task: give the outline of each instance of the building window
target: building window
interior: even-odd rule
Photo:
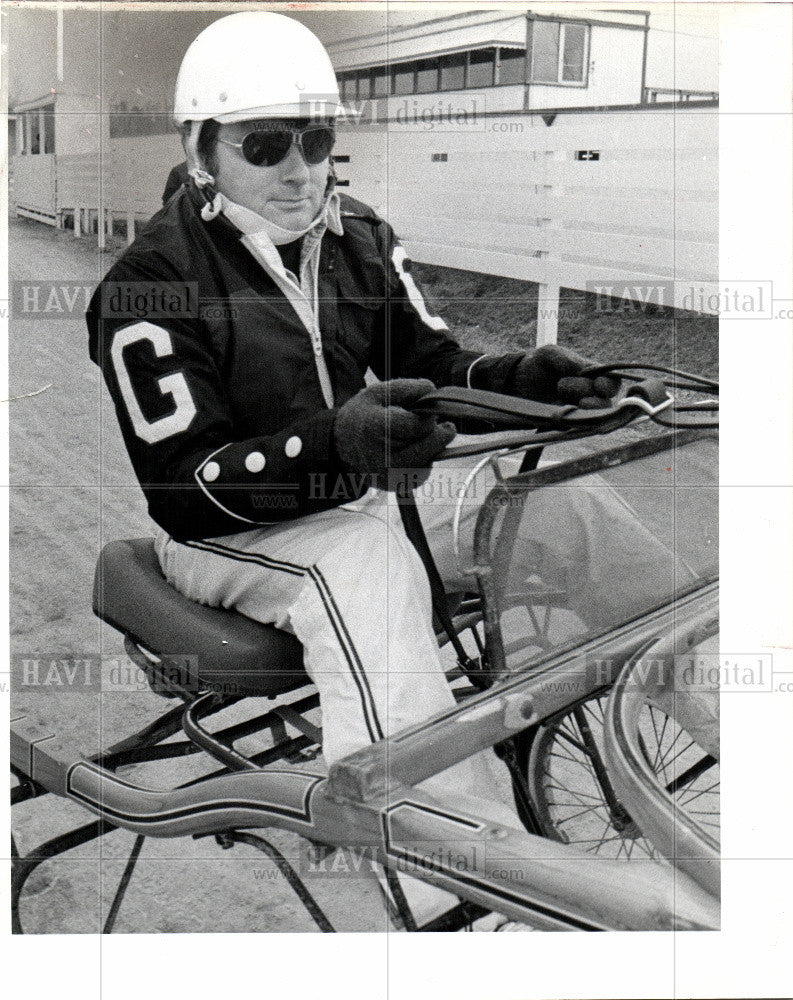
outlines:
[[[343,100],[352,101],[356,101],[362,94],[368,96],[369,82],[369,71],[358,73],[354,71],[339,75],[338,79],[340,87],[340,95]]]
[[[439,88],[439,59],[432,59],[420,60],[416,65],[416,93],[428,93],[437,92]]]
[[[584,64],[585,56],[587,27],[583,25],[563,24],[562,29],[563,40],[562,59],[562,80],[566,82],[583,82],[585,77],[585,68]]]
[[[376,98],[381,97],[388,96],[390,89],[390,73],[386,67],[379,67],[373,70],[372,77],[372,97]]]
[[[379,65],[357,71],[340,72],[337,77],[342,101],[349,101],[398,96],[490,87],[500,84],[522,84],[525,77],[526,52],[522,49],[489,47],[393,64],[389,66]],[[561,26],[559,22],[535,22],[534,68],[543,76],[537,78],[550,82],[571,81],[582,78],[584,60],[586,55],[586,27],[581,34],[560,32],[560,26],[572,28],[577,26]]]
[[[470,51],[469,56],[469,63],[466,84],[467,88],[479,88],[492,86],[494,81],[495,49]]]
[[[39,115],[37,111],[33,111],[28,114],[28,126],[29,152],[33,155],[41,154],[41,135]]]
[[[519,50],[501,49],[499,53],[498,64],[498,82],[501,84],[509,84],[522,83],[524,80],[525,64],[525,51]]]
[[[51,105],[44,109],[44,140],[42,152],[49,154],[55,153],[55,122],[54,105]]]
[[[586,79],[586,64],[588,41],[588,25],[560,22],[534,20],[532,31],[531,81],[539,83],[584,83]]]
[[[559,34],[560,24],[554,22],[534,21],[532,35],[532,52],[531,79],[535,82],[558,82],[559,43]]]
[[[373,97],[373,70],[366,69],[358,73],[358,95],[359,99],[364,100]]]
[[[349,72],[339,76],[340,94],[342,100],[354,102],[358,97],[358,74],[354,72]]]
[[[411,94],[415,92],[415,63],[406,63],[393,68],[393,94],[401,96]]]
[[[459,53],[440,57],[439,61],[440,67],[440,87],[441,91],[459,90],[464,89],[465,83],[466,53]]]
[[[55,152],[55,127],[54,104],[48,104],[39,108],[21,113],[18,119],[18,127],[20,131],[20,154],[38,155],[45,154],[51,154]]]

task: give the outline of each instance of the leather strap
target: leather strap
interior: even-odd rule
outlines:
[[[421,558],[429,581],[432,598],[433,609],[440,624],[446,633],[457,655],[459,664],[464,668],[472,663],[462,643],[449,611],[445,588],[428,543],[416,504],[415,495],[410,492],[403,496],[397,494],[397,500],[406,534]]]
[[[615,427],[629,422],[642,412],[652,415],[672,402],[663,384],[657,379],[648,379],[631,387],[628,394],[614,405],[595,410],[579,408],[573,405],[553,405],[482,390],[448,387],[442,388],[428,394],[411,407],[413,412],[428,413],[443,419],[483,421],[495,428],[516,429],[568,429],[594,427],[608,427],[616,420]]]

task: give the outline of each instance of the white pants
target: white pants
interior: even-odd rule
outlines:
[[[335,509],[276,526],[194,543],[179,544],[161,534],[156,545],[165,576],[179,591],[204,604],[234,608],[248,617],[292,631],[304,646],[306,670],[319,690],[323,713],[323,751],[328,764],[455,703],[443,673],[432,626],[429,588],[422,562],[405,535],[398,510],[371,492],[367,503]]]
[[[155,544],[164,575],[176,589],[202,604],[232,608],[251,618],[292,632],[303,643],[305,668],[319,691],[323,730],[323,754],[328,764],[456,704],[445,674],[433,628],[430,589],[421,559],[407,538],[394,497],[371,489],[361,501],[275,526],[197,542],[178,543],[160,531]],[[515,826],[519,822],[511,807],[492,801],[493,777],[487,755],[479,754],[422,783],[421,788],[481,812],[483,805],[490,820]]]

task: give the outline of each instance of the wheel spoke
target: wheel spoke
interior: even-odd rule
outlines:
[[[657,851],[652,844],[643,837],[640,837],[635,840],[636,845],[651,859],[656,860],[658,859],[659,855]]]
[[[587,807],[591,803],[597,806],[601,806],[605,808],[606,805],[602,797],[598,797],[571,787],[563,785],[545,785],[546,790],[552,788],[556,791],[573,797],[576,802],[568,802],[560,801],[558,795],[553,796],[553,803],[560,806],[566,805]],[[590,802],[586,802],[588,798]]]
[[[587,706],[587,711],[602,725],[605,721],[604,698],[598,697],[592,706]],[[597,709],[597,714],[595,710],[595,709]]]
[[[560,739],[564,739],[570,744],[583,753],[587,753],[586,747],[577,739],[570,735],[570,734],[559,732]]]
[[[566,740],[583,753],[587,752],[586,748],[581,741],[581,734],[576,725],[576,728],[565,729],[564,726],[558,730],[558,735],[560,740]]]
[[[660,735],[658,733],[656,725],[656,719],[652,705],[650,709],[653,727],[656,734],[657,748],[657,752],[653,766],[653,770],[658,773],[659,763],[663,772],[664,779],[666,779],[666,773],[662,762],[661,755],[663,743],[663,739],[666,729],[668,723],[669,717],[665,715]]]
[[[596,843],[598,844],[606,842],[602,838],[594,837],[589,838],[582,838],[576,841],[576,844]],[[608,838],[611,840],[622,839],[618,837]]]
[[[709,755],[705,755],[697,762],[679,774],[670,782],[666,786],[667,793],[672,794],[682,793],[688,789],[693,789],[695,781],[712,769],[718,763]]]
[[[599,796],[579,790],[575,790],[563,785],[548,783],[545,787],[568,793],[576,796],[576,798],[589,798],[602,804],[602,796]]]
[[[713,790],[719,787],[720,782],[718,781],[709,787],[696,792],[684,801],[681,799],[678,804],[681,806],[688,806],[688,804],[705,794],[710,793],[716,794]],[[691,789],[687,790],[691,792]]]
[[[720,828],[720,823],[713,819],[703,819],[697,821],[702,825],[713,827],[717,829]],[[694,815],[699,815],[712,817],[715,813],[707,811],[690,811]]]
[[[583,768],[592,768],[592,763],[591,758],[587,755],[579,756],[577,757],[556,752],[548,754],[548,758],[555,757],[558,759],[563,760]]]
[[[568,761],[573,763],[580,764],[582,763],[581,757],[576,757],[571,754],[561,753],[557,751],[548,754],[549,757],[555,757],[559,759]]]
[[[598,806],[590,806],[584,809],[583,809],[576,813],[574,813],[559,820],[560,823],[565,823],[584,815],[594,812],[596,812],[602,807]]]
[[[597,853],[602,846],[607,843],[616,840],[621,840],[622,838],[617,835],[613,835],[607,838],[607,834],[614,829],[613,828],[610,823],[606,823],[602,836],[594,848],[587,849],[596,853]]]
[[[679,727],[677,734],[672,741],[667,749],[663,754],[662,759],[662,766],[669,766],[671,762],[668,757],[677,742],[684,733],[683,729]],[[691,746],[696,745],[692,739],[687,747],[683,748],[683,752]],[[676,759],[679,755],[678,752],[672,760]]]

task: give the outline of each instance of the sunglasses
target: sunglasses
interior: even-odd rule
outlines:
[[[255,166],[275,166],[286,158],[294,144],[298,147],[307,165],[317,165],[329,156],[335,142],[335,132],[331,127],[323,126],[301,130],[283,128],[250,132],[238,144],[218,137],[218,141],[240,150],[246,161]]]

